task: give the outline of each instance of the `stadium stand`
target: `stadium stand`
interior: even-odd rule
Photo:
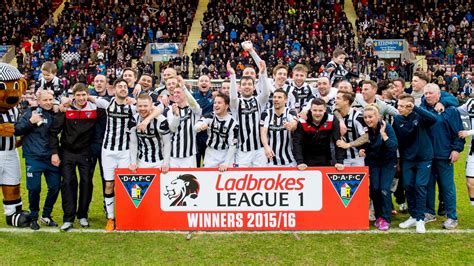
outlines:
[[[38,30],[33,32],[33,45],[30,55],[27,50],[25,59],[20,53],[18,60],[20,69],[29,74],[30,79],[37,80],[40,73],[39,68],[44,61],[51,60],[58,65],[58,76],[68,85],[80,82],[90,84],[94,76],[98,73],[106,74],[111,82],[121,75],[123,68],[132,65],[132,61],[141,59],[146,45],[150,42],[174,42],[185,43],[198,1],[192,0],[179,0],[172,2],[161,2],[149,6],[145,1],[128,1],[117,4],[111,4],[107,2],[66,2],[65,7],[56,24],[52,20],[51,13],[45,12],[47,21],[43,25],[36,23]],[[149,63],[141,61],[137,65],[142,72]],[[150,65],[147,70],[151,71]]]
[[[441,83],[448,86],[454,78],[459,81],[462,89],[466,76],[470,75],[473,70],[474,43],[473,38],[473,8],[469,0],[455,1],[402,1],[388,0],[381,4],[377,1],[361,1],[355,0],[354,4],[358,12],[357,29],[361,48],[370,49],[366,46],[374,39],[406,39],[419,55],[425,55],[428,62],[429,69],[435,78],[439,79]]]
[[[306,64],[310,70],[308,77],[316,77],[321,73],[321,68],[330,58],[332,51],[336,47],[343,47],[350,56],[348,62],[349,69],[356,60],[353,56],[355,52],[354,35],[351,24],[343,11],[341,1],[322,3],[327,1],[299,1],[257,2],[245,0],[240,2],[228,1],[210,1],[202,23],[202,33],[200,47],[191,54],[191,60],[195,70],[192,77],[196,78],[202,73],[209,73],[212,78],[225,78],[225,62],[230,59],[236,66],[237,76],[240,76],[244,66],[252,63],[250,56],[245,52],[241,52],[239,46],[242,41],[251,40],[261,57],[267,61],[270,69],[278,63],[284,63],[291,68],[298,63]]]

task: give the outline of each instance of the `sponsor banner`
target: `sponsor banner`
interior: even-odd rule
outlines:
[[[197,174],[174,172],[161,175],[160,191],[162,196],[161,209],[166,212],[185,211],[268,211],[277,210],[282,211],[290,209],[297,210],[319,211],[322,206],[322,177],[321,172],[312,170],[300,172],[286,170],[277,172],[273,171],[239,172],[231,171],[222,173],[204,172]],[[186,197],[177,196],[186,184],[190,195]]]
[[[403,51],[403,39],[388,39],[386,40],[375,40],[373,41],[374,51],[377,52],[391,52],[402,53]]]
[[[191,169],[172,169],[166,174],[161,174],[158,169],[139,169],[135,174],[126,169],[116,169],[116,230],[358,230],[369,229],[368,212],[369,205],[368,186],[368,167],[348,167],[341,172],[332,167],[321,167],[299,171],[294,168],[234,168],[222,173],[214,169],[205,168]]]
[[[161,55],[175,55],[179,54],[179,50],[180,44],[178,43],[151,43],[150,46],[150,53],[152,56]]]

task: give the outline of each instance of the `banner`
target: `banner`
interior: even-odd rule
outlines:
[[[150,46],[150,53],[152,56],[157,55],[178,55],[179,53],[180,44],[178,43],[151,43]]]
[[[391,52],[402,53],[403,51],[403,39],[393,39],[391,40],[375,40],[373,41],[374,51],[377,52]]]
[[[338,171],[332,167],[321,167],[299,171],[294,168],[234,168],[222,173],[213,168],[181,169],[172,169],[166,174],[161,174],[158,169],[139,169],[135,174],[126,169],[116,169],[116,230],[365,230],[369,229],[368,213],[369,207],[368,182],[368,167],[348,167],[343,171]]]
[[[62,53],[61,54],[61,59],[62,59],[64,63],[70,63],[74,60],[78,63],[80,62],[81,56],[78,52],[64,52]]]

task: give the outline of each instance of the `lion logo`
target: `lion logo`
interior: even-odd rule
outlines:
[[[187,206],[188,200],[192,199],[192,200],[197,198],[199,193],[200,187],[199,183],[196,177],[190,174],[185,174],[179,176],[168,185],[166,185],[166,193],[163,195],[166,196],[173,201],[170,206]]]

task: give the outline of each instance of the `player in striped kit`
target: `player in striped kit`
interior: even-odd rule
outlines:
[[[219,167],[219,171],[225,171],[227,168],[232,166],[236,149],[239,127],[237,121],[230,115],[228,111],[230,100],[228,96],[220,93],[214,98],[213,108],[214,112],[202,117],[196,124],[194,129],[198,132],[207,130],[208,136],[207,143],[207,147],[205,151],[204,164],[203,162],[204,167]]]
[[[264,150],[260,138],[260,128],[259,123],[261,114],[268,100],[269,94],[269,81],[267,77],[266,65],[264,61],[259,61],[259,67],[260,71],[259,76],[259,82],[263,84],[261,93],[256,96],[252,96],[255,90],[255,85],[254,81],[251,77],[245,76],[241,77],[240,85],[241,97],[238,97],[235,71],[231,66],[229,61],[227,64],[227,69],[231,75],[230,102],[231,112],[237,120],[239,124],[239,149],[236,158],[236,165],[239,167],[261,167],[267,164]]]
[[[160,168],[162,173],[167,173],[169,166],[171,144],[169,127],[167,119],[162,114],[156,118],[153,119],[144,131],[137,131],[136,127],[133,127],[130,131],[130,152],[131,156],[129,170],[134,171],[138,168]],[[153,101],[152,97],[146,94],[140,94],[137,99],[137,113],[134,118],[138,123],[152,114],[153,108]]]
[[[102,98],[89,97],[90,102],[95,102],[98,108],[106,109],[107,115],[107,121],[102,150],[102,159],[105,183],[104,202],[105,209],[108,221],[107,220],[106,231],[113,231],[115,228],[115,215],[114,204],[115,200],[114,193],[114,180],[116,168],[127,168],[130,164],[130,129],[136,124],[133,117],[137,111],[134,105],[135,100],[129,97],[127,80],[121,79],[117,79],[114,83],[115,93],[115,97],[108,101]],[[161,109],[157,107],[153,107],[152,115],[146,118],[137,126],[137,130],[143,131],[151,121],[161,113]]]
[[[351,107],[354,100],[354,95],[351,93],[343,92],[339,92],[336,97],[335,103],[335,107],[338,112],[341,116],[347,129],[346,133],[342,136],[343,140],[349,142],[353,142],[365,133],[364,128],[363,115],[362,117],[361,112]],[[346,157],[343,162],[345,166],[365,166],[364,158],[359,156],[359,152],[357,148],[353,147],[348,147],[346,151]]]
[[[169,94],[167,90],[168,85],[167,84],[167,80],[171,78],[175,78],[177,77],[177,73],[175,69],[171,67],[169,67],[165,69],[162,74],[161,83],[155,91],[159,96],[158,100],[162,101],[161,100],[161,98],[164,96],[168,96]]]
[[[279,64],[273,68],[272,73],[273,80],[271,82],[272,86],[269,87],[270,92],[269,99],[265,107],[265,110],[273,107],[273,94],[276,89],[284,89],[288,96],[287,101],[287,105],[293,109],[295,105],[296,100],[293,94],[289,94],[290,89],[292,88],[288,79],[288,66]],[[244,50],[248,51],[255,63],[258,65],[262,60],[256,52],[251,42],[250,41],[246,41],[241,44]],[[262,84],[258,83],[256,85],[256,89],[259,94],[262,89]]]
[[[296,101],[295,106],[296,111],[299,112],[311,102],[315,97],[313,94],[313,91],[310,85],[305,82],[307,76],[308,70],[306,66],[301,64],[297,64],[293,69],[293,82],[291,83],[288,95],[293,94]]]
[[[334,110],[335,106],[335,98],[337,94],[337,89],[331,86],[330,82],[328,77],[319,77],[317,83],[317,87],[312,90],[313,94],[315,98],[321,98],[327,103],[328,109],[332,113]],[[309,109],[309,106],[306,106],[307,109]]]
[[[263,112],[261,118],[261,138],[268,161],[268,166],[288,166],[286,167],[296,166],[296,161],[293,156],[292,145],[292,139],[291,132],[295,130],[297,125],[297,115],[295,111],[285,106],[287,105],[288,95],[283,89],[276,89],[273,94],[273,107]]]
[[[469,153],[466,160],[466,182],[471,206],[474,206],[474,144],[474,113],[474,98],[471,98],[464,104],[458,108],[461,115],[468,115],[470,120],[470,130],[464,130],[459,132],[459,138],[466,138],[467,136],[471,136],[471,141],[470,146]]]
[[[295,104],[296,100],[293,94],[289,95],[290,87],[290,83],[288,80],[288,67],[285,65],[279,64],[274,67],[272,71],[273,77],[273,86],[269,89],[273,90],[270,96],[269,103],[268,101],[267,109],[273,107],[273,92],[278,89],[282,89],[286,92],[287,96],[287,101],[286,105],[291,109],[294,109]]]
[[[398,101],[397,99],[393,97],[393,84],[391,83],[387,80],[382,80],[377,84],[378,88],[378,90],[377,94],[382,96],[379,97],[388,105],[397,108]],[[386,114],[382,119],[391,124],[393,124],[393,119],[394,119],[392,115]]]
[[[141,87],[142,91],[141,93],[143,94],[144,93],[150,96],[151,97],[153,102],[155,103],[159,102],[158,97],[159,96],[157,92],[154,90],[153,83],[154,83],[152,74],[150,73],[143,73],[140,77],[138,83]]]
[[[272,72],[273,80],[271,80],[270,94],[269,99],[265,107],[265,110],[269,109],[273,107],[273,93],[278,89],[282,89],[288,96],[286,101],[286,105],[293,110],[295,105],[296,100],[293,94],[288,95],[291,88],[290,84],[292,84],[288,80],[288,67],[282,64],[278,64],[273,68]]]
[[[194,126],[201,114],[201,109],[199,105],[184,85],[182,82],[174,89],[173,97],[175,102],[164,110],[168,121],[171,134],[171,147],[170,168],[192,168],[197,166],[195,157],[197,152],[196,147],[196,133],[194,129]]]

